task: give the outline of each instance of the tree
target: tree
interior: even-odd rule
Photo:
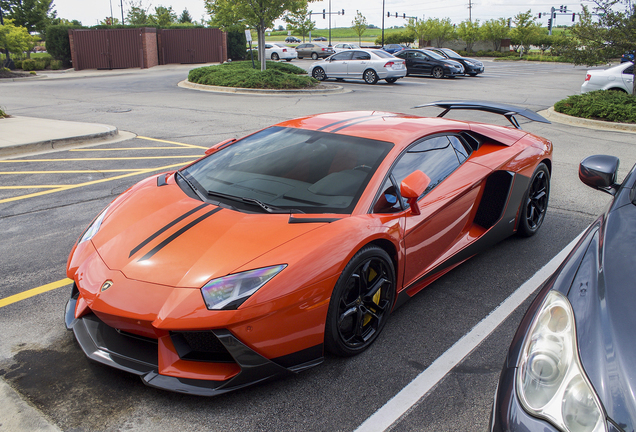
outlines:
[[[182,24],[190,23],[194,23],[193,22],[192,18],[187,8],[185,8],[179,18],[178,22]]]
[[[479,20],[471,21],[467,20],[462,22],[461,22],[457,28],[457,33],[458,37],[466,43],[466,49],[468,52],[472,52],[472,48],[475,42],[480,39],[481,35]]]
[[[119,19],[115,17],[112,17],[108,16],[110,17],[106,17],[98,24],[103,25],[111,26],[116,25],[120,25],[121,23]]]
[[[5,12],[8,19],[12,19],[15,26],[26,28],[28,32],[38,32],[45,35],[46,26],[51,24],[57,13],[53,9],[53,0],[0,0],[0,8]]]
[[[511,42],[517,46],[523,46],[524,52],[528,53],[530,49],[530,45],[534,44],[541,32],[541,28],[539,24],[535,22],[535,18],[532,14],[531,9],[526,12],[517,14],[513,20],[515,26],[511,31]]]
[[[502,39],[506,39],[509,37],[510,29],[507,24],[507,20],[504,18],[497,19],[492,19],[483,23],[481,27],[482,38],[493,43],[493,51],[499,51],[501,47],[501,43]]]
[[[258,45],[260,62],[262,71],[266,70],[265,53],[265,30],[272,27],[275,20],[279,18],[287,11],[294,13],[307,4],[307,0],[204,0],[207,12],[212,17],[211,22],[222,27],[227,27],[242,22],[248,27],[256,29],[258,36]]]
[[[444,42],[455,38],[455,30],[451,22],[450,18],[446,18],[441,20],[437,18],[433,19],[430,18],[426,21],[430,21],[431,40],[435,40],[436,47],[441,48]]]
[[[308,10],[308,6],[307,3],[294,12],[291,12],[285,15],[284,19],[287,24],[287,28],[296,34],[301,35],[304,43],[305,37],[310,32],[316,28],[315,22],[311,20],[311,15]]]
[[[172,24],[177,22],[177,17],[176,13],[172,10],[172,6],[167,7],[161,6],[156,6],[155,9],[155,13],[148,16],[148,23],[153,26],[166,27],[170,26]]]
[[[357,13],[353,21],[352,22],[352,28],[359,38],[359,44],[361,44],[361,38],[362,34],[367,30],[368,24],[366,19],[358,10]]]
[[[417,20],[410,18],[408,23],[406,27],[406,31],[411,35],[412,39],[418,40],[418,46],[421,47],[428,41],[432,39],[432,20]]]
[[[636,5],[631,5],[629,1],[625,2],[626,6],[622,11],[619,6],[622,2],[618,0],[592,0],[594,5],[592,13],[585,5],[580,16],[580,21],[572,27],[571,31],[574,36],[575,43],[563,50],[563,55],[578,65],[584,64],[590,66],[606,62],[627,52],[636,53]],[[633,82],[632,94],[636,95],[636,82]],[[598,20],[593,19],[594,15],[599,16]]]
[[[35,44],[36,38],[30,35],[26,28],[21,26],[15,26],[12,19],[4,19],[4,25],[0,25],[0,45],[5,51],[6,55],[6,59],[4,64],[8,65],[12,64],[10,56],[11,52],[20,54],[32,50]]]
[[[126,16],[126,23],[130,25],[145,25],[149,24],[149,20],[148,11],[149,7],[144,8],[142,4],[142,0],[135,2],[134,0],[130,0],[129,5],[129,9]]]

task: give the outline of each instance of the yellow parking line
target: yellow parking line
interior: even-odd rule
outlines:
[[[197,157],[199,156],[187,155],[176,155],[174,156],[159,156],[137,157],[121,157],[107,158],[109,157],[101,158],[83,158],[61,159],[40,159],[18,160],[0,160],[0,163],[22,163],[45,162],[66,162],[89,161],[112,161],[135,160],[153,160],[164,159],[187,158]]]
[[[159,142],[171,144],[174,144],[185,147],[203,149],[207,149],[208,147],[194,145],[182,143],[171,141],[158,139],[147,137],[141,136],[137,136],[137,138],[146,140]]]
[[[0,200],[0,204],[44,195],[86,186],[102,183],[110,181],[147,173],[164,171],[173,168],[183,166],[190,162],[185,162],[183,163],[175,164],[161,167],[157,167],[141,170],[135,172],[107,178],[92,181],[73,185],[64,186],[51,190],[43,191]]]
[[[26,299],[61,287],[70,285],[74,281],[70,279],[67,278],[54,282],[13,295],[0,300],[0,308]]]

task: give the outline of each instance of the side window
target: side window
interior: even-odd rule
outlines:
[[[344,51],[346,52],[341,52],[332,56],[331,59],[334,61],[342,61],[351,59],[352,53],[348,51]]]
[[[410,174],[416,170],[419,170],[426,174],[431,180],[430,184],[420,198],[428,193],[445,179],[460,166],[461,163],[456,149],[447,136],[440,136],[429,138],[414,144],[404,153],[393,168],[392,173],[396,184],[400,185],[403,180]]]
[[[454,136],[449,136],[448,138],[453,146],[457,154],[458,159],[460,164],[464,162],[468,158],[472,152],[472,148],[461,141],[458,137]]]
[[[380,190],[382,191],[375,204],[373,207],[373,213],[392,213],[402,211],[403,208],[400,202],[398,193],[390,178],[387,178]]]
[[[623,71],[623,74],[633,75],[634,73],[634,67],[633,65],[627,68]]]
[[[353,51],[352,54],[353,57],[351,58],[354,60],[370,60],[370,54],[360,51]]]

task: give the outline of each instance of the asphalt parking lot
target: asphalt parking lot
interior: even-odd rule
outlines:
[[[394,313],[377,342],[361,356],[345,359],[328,356],[323,364],[296,376],[210,399],[168,393],[145,387],[137,377],[88,362],[63,323],[63,311],[71,287],[65,281],[66,257],[77,237],[107,203],[145,176],[180,166],[203,154],[205,148],[228,138],[239,137],[279,121],[320,112],[369,109],[423,115],[438,115],[436,108],[414,109],[415,105],[446,99],[486,100],[512,104],[538,111],[579,90],[587,68],[568,65],[486,62],[486,73],[476,78],[442,79],[408,77],[393,84],[382,82],[372,86],[356,81],[340,83],[349,92],[329,95],[241,95],[203,92],[177,87],[192,66],[184,65],[145,71],[89,73],[79,76],[69,73],[64,78],[0,83],[3,108],[12,115],[108,124],[137,136],[120,142],[0,159],[0,232],[6,233],[0,243],[0,300],[54,283],[58,285],[41,293],[0,307],[0,377],[30,406],[43,415],[44,423],[66,431],[157,430],[274,431],[340,431],[371,430],[367,420],[440,358],[565,247],[596,217],[610,197],[580,184],[576,174],[579,161],[588,155],[602,153],[621,157],[623,175],[636,161],[634,134],[593,130],[560,124],[522,124],[523,128],[554,141],[554,168],[549,211],[540,233],[529,239],[511,238],[475,257],[443,277]],[[509,342],[531,296],[474,346],[458,359],[448,373],[430,381],[430,391],[414,403],[405,415],[381,410],[394,431],[485,431],[494,390]],[[505,119],[471,112],[457,114],[458,118],[506,124]],[[311,59],[293,62],[307,68]],[[11,429],[0,419],[0,431]]]

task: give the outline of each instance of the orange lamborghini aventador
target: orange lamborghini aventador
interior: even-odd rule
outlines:
[[[154,176],[131,187],[99,214],[78,240],[68,259],[67,275],[75,281],[64,319],[89,359],[139,375],[147,385],[173,391],[202,395],[215,395],[314,366],[322,362],[325,350],[344,357],[360,353],[372,344],[388,321],[391,311],[437,278],[485,248],[515,233],[530,237],[540,228],[546,214],[550,185],[552,143],[520,129],[516,116],[543,122],[548,121],[531,111],[494,103],[456,101],[430,103],[446,110],[436,118],[381,112],[346,112],[322,114],[286,121],[236,140],[227,140],[210,148],[204,157],[179,170]],[[440,118],[451,109],[475,109],[505,115],[514,127],[507,127]]]

